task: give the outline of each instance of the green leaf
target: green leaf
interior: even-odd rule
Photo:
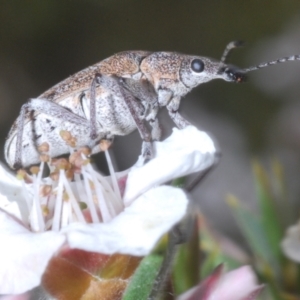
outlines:
[[[270,249],[270,245],[263,227],[261,220],[253,213],[241,205],[237,198],[233,196],[228,196],[227,201],[232,210],[241,230],[244,234],[247,241],[249,245],[252,249],[255,255],[263,262],[268,266],[260,265],[264,268],[268,268],[268,271],[280,268],[279,267],[278,264],[279,263],[274,256],[274,253]]]
[[[255,177],[255,183],[258,203],[260,207],[261,217],[261,223],[267,239],[270,246],[269,250],[273,255],[277,261],[281,261],[282,257],[280,246],[281,241],[283,234],[279,219],[277,213],[276,207],[276,203],[272,193],[269,180],[267,175],[260,164],[256,162],[253,165],[253,169]]]
[[[271,167],[272,165],[272,173],[274,178],[276,190],[277,197],[282,201],[283,201],[285,205],[287,204],[291,204],[287,201],[289,201],[288,197],[288,193],[285,179],[283,167],[281,163],[276,159],[273,159],[272,162]]]
[[[275,193],[275,196],[277,200],[277,212],[279,212],[280,219],[283,230],[284,229],[291,225],[291,220],[295,220],[298,216],[298,210],[295,210],[294,207],[290,201],[287,189],[286,179],[284,173],[283,167],[280,162],[276,159],[272,159],[272,165],[271,163],[272,171],[272,181],[273,189]]]
[[[202,262],[201,267],[201,278],[206,278],[217,265],[224,263],[227,269],[231,270],[237,268],[241,265],[241,262],[237,260],[232,252],[233,256],[229,257],[228,255],[224,253],[224,249],[222,247],[222,243],[225,241],[221,239],[222,235],[213,231],[205,221],[205,217],[201,216],[200,230],[201,242],[201,249],[203,253],[205,258]],[[227,237],[226,239],[226,245],[227,243]]]
[[[171,185],[175,187],[182,188],[184,185],[186,181],[186,177],[180,177],[175,179],[174,179],[171,184]]]
[[[176,294],[178,295],[184,292],[190,288],[198,284],[200,277],[200,248],[199,235],[197,225],[195,222],[193,234],[187,243],[180,245],[177,253],[172,273],[173,285]]]
[[[160,269],[163,260],[163,256],[157,255],[152,254],[144,258],[141,262],[139,266],[133,276],[126,290],[122,299],[125,300],[147,300],[152,288],[153,284]]]

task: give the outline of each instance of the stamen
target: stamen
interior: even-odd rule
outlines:
[[[110,155],[108,150],[107,149],[104,153],[106,158],[109,170],[112,182],[112,184],[114,191],[119,199],[121,200],[121,194],[117,180],[113,165],[111,159]]]
[[[80,198],[78,199],[84,199],[82,198],[86,195],[83,195],[85,190],[83,182],[81,178],[81,175],[75,173],[74,176],[74,181],[78,197]]]
[[[58,183],[57,194],[55,203],[53,220],[52,229],[54,231],[59,231],[60,227],[60,222],[62,206],[63,187],[63,180],[59,180]],[[64,171],[65,170],[61,169],[59,171],[59,177],[61,177]]]
[[[45,153],[49,151],[48,144],[44,144],[40,147],[41,157],[41,163],[40,168],[36,167],[31,168],[32,176],[29,176],[26,172],[18,174],[25,186],[25,178],[29,178],[29,182],[32,182],[33,188],[33,197],[28,195],[27,200],[27,204],[29,213],[29,223],[33,231],[40,231],[49,230],[58,231],[62,228],[73,222],[81,222],[86,224],[90,220],[87,220],[83,209],[87,209],[93,223],[106,222],[110,221],[124,209],[117,177],[108,151],[105,151],[106,158],[111,176],[110,180],[104,177],[93,169],[89,159],[90,152],[90,148],[83,148],[79,150],[74,150],[73,147],[77,141],[66,131],[62,131],[61,135],[72,149],[69,161],[65,159],[52,159]],[[42,178],[42,176],[45,164],[48,164],[50,172],[49,178]],[[108,148],[110,144],[106,143],[104,147]],[[81,204],[85,204],[85,208],[81,208]]]
[[[69,224],[71,220],[72,216],[71,206],[69,201],[68,196],[66,193],[63,193],[62,209],[61,224],[61,228],[62,228]]]
[[[85,167],[84,165],[82,168],[82,173],[84,182],[85,190],[87,194],[87,201],[86,201],[91,214],[91,216],[93,223],[97,223],[100,222],[99,217],[98,217],[94,201],[93,200],[92,193],[89,181],[89,174],[86,172]]]
[[[80,208],[78,203],[76,199],[69,183],[65,176],[63,176],[62,179],[64,185],[67,193],[69,196],[69,200],[71,204],[75,214],[78,220],[79,221],[85,223],[86,223],[85,219]]]
[[[24,218],[25,216],[29,216],[31,210],[32,202],[33,197],[32,196],[31,191],[25,183],[32,183],[32,176],[29,176],[29,174],[27,174],[25,170],[21,169],[17,172],[17,177],[20,181],[21,179],[22,189],[23,191],[27,191],[24,193],[26,205],[27,206],[27,210],[28,211],[24,212]],[[27,218],[23,220],[27,224],[29,220]]]
[[[96,177],[93,171],[93,168],[89,165],[86,167],[90,173],[92,177],[93,182],[95,185],[95,190],[98,202],[98,205],[101,213],[102,219],[103,222],[107,222],[111,220],[115,215],[113,210],[108,208],[111,208],[110,202],[105,199],[111,199],[108,197],[104,197],[103,190],[102,192],[103,187],[99,184],[99,182]]]
[[[34,187],[34,193],[32,207],[30,213],[30,225],[32,230],[35,231],[44,231],[45,229],[45,224],[39,198],[39,189],[41,182],[42,175],[44,167],[44,162],[41,162],[40,169],[37,175],[33,173]]]
[[[95,175],[98,180],[102,186],[104,188],[102,189],[105,199],[109,198],[110,199],[109,203],[112,208],[115,215],[119,214],[122,210],[123,212],[124,206],[122,200],[115,194],[110,184],[108,183],[106,178],[105,178],[100,174],[96,172],[95,171]]]
[[[29,215],[31,208],[32,204],[31,197],[29,197],[27,188],[26,187],[24,180],[21,181],[23,191],[26,191],[25,195],[25,199],[28,211],[28,215]]]
[[[48,205],[49,214],[50,218],[46,221],[46,230],[48,230],[52,228],[54,212],[56,203],[56,195],[52,192],[49,198],[48,199]]]
[[[111,200],[111,198],[114,194],[112,190],[111,189],[111,194],[107,197],[104,196],[103,191],[104,193],[103,188],[99,182],[97,178],[96,173],[90,164],[89,163],[86,167],[87,171],[89,172],[92,177],[92,181],[95,185],[95,186],[96,195],[98,200],[98,205],[101,213],[102,219],[103,222],[107,222],[117,215],[117,213],[114,208],[111,202],[106,200],[107,199]]]

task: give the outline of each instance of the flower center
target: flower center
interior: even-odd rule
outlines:
[[[124,207],[118,183],[118,178],[115,172],[107,149],[105,149],[105,153],[110,173],[110,178],[104,177],[93,169],[89,159],[90,151],[86,148],[75,151],[73,149],[69,159],[50,159],[48,155],[42,153],[40,167],[32,167],[30,170],[32,175],[30,175],[23,170],[18,171],[18,177],[23,179],[24,188],[28,191],[26,199],[28,211],[28,220],[24,220],[30,227],[32,231],[39,232],[49,230],[59,231],[62,228],[73,222],[93,223],[108,222],[122,211]],[[50,170],[50,176],[46,178],[42,177],[46,163]],[[48,150],[47,146],[42,148]]]

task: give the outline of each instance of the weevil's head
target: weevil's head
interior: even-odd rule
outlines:
[[[221,62],[215,61],[209,58],[204,57],[190,56],[185,56],[182,61],[180,72],[180,77],[182,81],[188,88],[193,88],[199,85],[199,84],[207,82],[214,79],[222,79],[229,82],[233,82],[240,83],[246,81],[246,76],[244,71],[233,66],[227,65]]]
[[[242,83],[246,81],[247,79],[245,72],[243,70],[236,67],[235,66],[225,65],[220,68],[219,73],[223,76],[222,78],[226,81],[238,83]]]

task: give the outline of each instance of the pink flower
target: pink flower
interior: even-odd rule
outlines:
[[[210,275],[197,286],[189,290],[182,295],[178,297],[178,300],[253,300],[257,298],[263,288],[263,285],[257,285],[256,280],[255,274],[249,266],[244,266],[232,271],[222,275],[223,269],[223,265],[220,265],[215,269],[211,275]]]
[[[89,274],[88,280],[95,280],[94,269],[101,270],[108,256],[120,255],[126,260],[128,256],[142,257],[149,253],[163,234],[164,234],[185,215],[188,202],[185,193],[179,188],[161,185],[175,178],[185,176],[191,173],[204,171],[215,163],[215,149],[214,144],[207,134],[191,126],[183,130],[174,129],[173,134],[163,142],[155,142],[156,157],[143,166],[140,161],[128,171],[120,174],[111,172],[111,178],[107,179],[96,172],[83,154],[78,156],[78,160],[71,165],[65,162],[52,167],[55,175],[42,179],[42,168],[29,178],[28,175],[23,174],[24,180],[18,180],[7,172],[0,165],[0,238],[1,242],[0,255],[0,294],[21,294],[40,285],[51,268],[56,271],[63,270],[60,278],[64,278],[63,272],[71,269],[57,268],[57,264],[62,265],[66,256],[72,261],[75,257],[81,270],[86,270],[85,274]],[[117,182],[123,181],[127,175],[126,187],[123,197]],[[96,264],[86,266],[85,260],[79,260],[83,253],[86,260]],[[69,172],[76,181],[69,181]],[[81,174],[74,173],[74,165],[76,170],[80,170]],[[32,183],[24,183],[28,178]]]

